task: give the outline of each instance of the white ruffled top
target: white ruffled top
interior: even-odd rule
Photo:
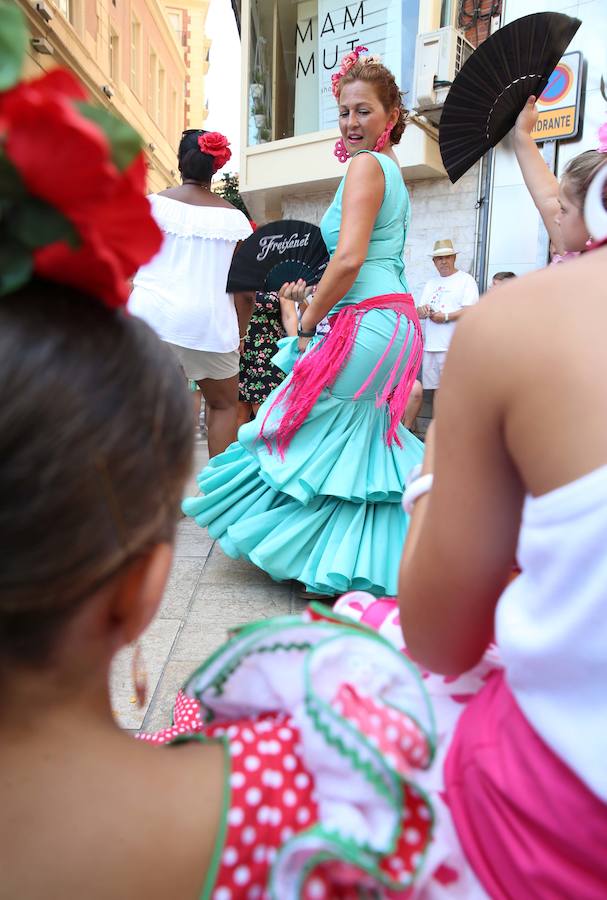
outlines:
[[[227,275],[237,243],[252,234],[250,223],[242,212],[234,208],[197,206],[159,195],[149,195],[151,212],[164,234],[163,246],[153,259],[137,272],[128,306],[131,313],[144,319],[157,333],[162,340],[187,348],[215,352],[228,352],[237,349],[239,340],[237,319],[232,295],[226,293]]]

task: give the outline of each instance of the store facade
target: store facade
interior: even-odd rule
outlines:
[[[331,76],[345,53],[360,43],[381,56],[397,77],[413,115],[396,151],[412,200],[412,219],[404,255],[411,289],[417,295],[433,271],[429,254],[435,240],[450,238],[459,252],[458,267],[475,275],[482,290],[495,271],[506,268],[521,272],[541,264],[541,225],[525,189],[507,140],[484,166],[477,165],[454,186],[446,176],[439,153],[437,123],[449,83],[475,43],[493,29],[522,15],[555,7],[584,20],[574,44],[584,58],[584,99],[580,137],[559,149],[559,164],[594,143],[601,113],[600,77],[607,72],[604,60],[607,37],[605,0],[578,2],[508,0],[347,0],[243,0],[241,9],[242,33],[242,148],[240,164],[240,189],[257,222],[289,216],[319,222],[345,170],[332,154],[337,135],[337,108],[331,93]]]

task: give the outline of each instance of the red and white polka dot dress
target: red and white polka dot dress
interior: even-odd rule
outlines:
[[[175,706],[174,725],[154,734],[139,734],[138,738],[153,744],[167,744],[176,739],[195,733],[226,740],[230,757],[230,797],[224,845],[220,850],[220,863],[211,897],[215,900],[246,900],[270,898],[267,890],[271,867],[279,850],[293,837],[319,823],[318,799],[313,778],[303,763],[299,731],[289,716],[282,714],[263,716],[258,721],[245,720],[203,726],[200,704],[180,691]],[[399,745],[403,755],[395,764],[406,766],[411,754],[419,759],[425,751],[415,724],[410,721],[400,744],[394,741],[397,727],[389,711],[381,710],[368,698],[361,698],[350,687],[340,690],[337,705],[344,717],[378,735],[375,744],[392,752]],[[396,853],[381,864],[386,876],[396,880],[416,866],[415,853],[419,854],[427,841],[430,825],[430,815],[420,795],[409,789],[406,793],[405,825]],[[305,879],[300,896],[305,900],[350,900],[358,900],[365,873],[336,861],[317,865]],[[402,896],[389,892],[385,896]]]
[[[137,737],[157,746],[197,736],[224,742],[229,763],[226,767],[226,806],[211,871],[213,883],[205,885],[204,896],[217,900],[358,900],[365,898],[444,900],[453,896],[467,900],[484,897],[463,856],[441,796],[442,778],[431,763],[434,748],[423,685],[428,682],[386,640],[354,626],[332,621],[322,609],[309,614],[246,626],[194,673],[176,699],[172,727]],[[441,690],[448,693],[461,685],[447,685],[440,679]],[[461,709],[460,697],[447,700],[452,708]],[[437,810],[441,829],[437,840]]]

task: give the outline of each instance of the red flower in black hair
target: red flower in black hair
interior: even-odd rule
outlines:
[[[218,132],[208,132],[198,137],[198,144],[202,152],[214,157],[214,161],[213,172],[216,172],[224,166],[231,158],[232,154],[229,148],[229,141],[225,136]]]

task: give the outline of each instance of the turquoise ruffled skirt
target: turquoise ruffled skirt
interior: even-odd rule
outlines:
[[[394,365],[408,329],[403,318],[398,337],[374,380],[358,400],[352,398],[370,374],[393,334],[396,318],[391,310],[372,310],[363,317],[351,355],[331,388],[324,390],[300,429],[295,433],[283,461],[259,437],[260,428],[277,393],[289,383],[289,377],[263,404],[255,420],[239,428],[238,440],[210,462],[197,478],[203,496],[185,499],[182,510],[219,541],[225,553],[234,558],[245,557],[276,580],[296,579],[312,592],[334,595],[350,590],[367,590],[377,596],[396,595],[399,562],[409,522],[400,504],[406,475],[423,458],[423,444],[401,425],[397,434],[403,446],[387,446],[384,438],[389,426],[388,405],[376,406],[375,396]],[[285,339],[273,362],[289,372],[296,359],[296,339]],[[280,406],[273,408],[263,433],[268,435],[281,416]]]

